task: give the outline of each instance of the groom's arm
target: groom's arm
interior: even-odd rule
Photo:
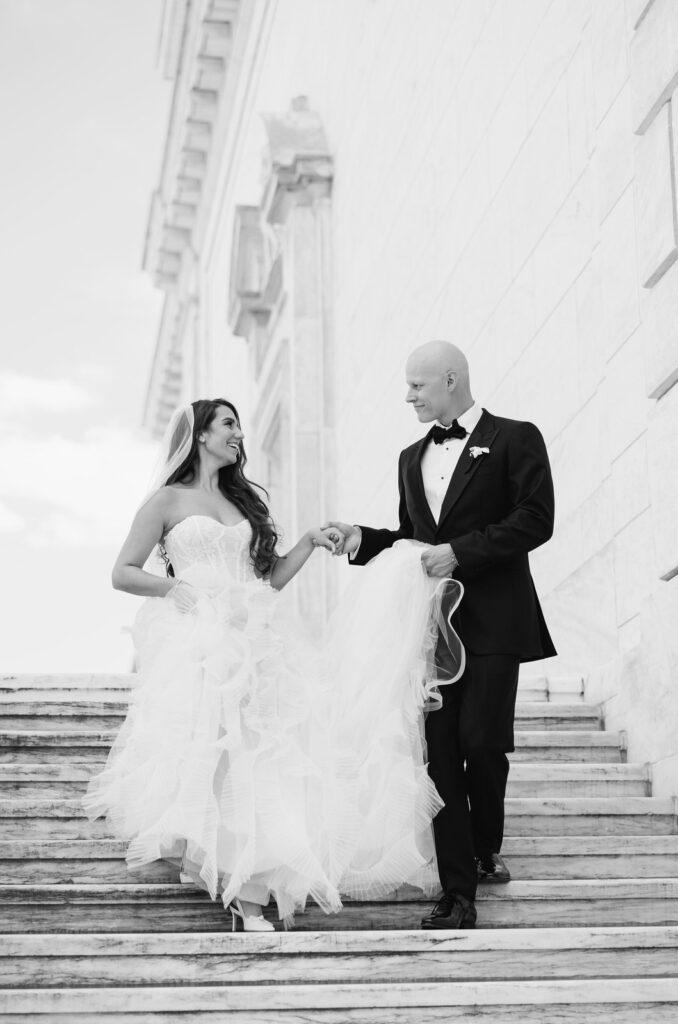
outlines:
[[[552,477],[544,440],[539,430],[532,423],[519,423],[508,440],[508,481],[510,500],[510,511],[503,519],[480,530],[476,530],[451,538],[450,542],[464,576],[469,576],[490,567],[496,562],[525,554],[541,545],[552,536],[554,519],[554,497]]]
[[[414,534],[413,528],[407,507],[404,479],[404,453],[400,454],[398,469],[399,508],[399,526],[397,530],[377,529],[371,527],[360,525],[361,541],[358,549],[349,560],[353,565],[364,565],[382,551],[393,546],[399,539],[412,539]]]

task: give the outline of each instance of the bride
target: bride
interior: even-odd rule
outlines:
[[[129,711],[102,772],[91,780],[83,805],[90,818],[106,815],[115,834],[128,841],[127,862],[132,870],[162,857],[180,867],[181,880],[199,885],[224,903],[245,930],[273,930],[261,912],[272,896],[287,926],[311,896],[326,913],[341,910],[341,894],[362,898],[386,894],[405,881],[430,892],[438,888],[430,824],[442,804],[425,768],[421,712],[439,707],[438,684],[460,677],[464,654],[449,623],[460,597],[460,584],[429,580],[421,566],[421,546],[404,541],[374,560],[340,603],[324,644],[314,648],[278,593],[301,569],[318,546],[340,554],[343,537],[334,529],[311,528],[284,557],[277,554],[277,531],[257,488],[243,475],[246,459],[238,411],[225,399],[199,400],[175,413],[169,426],[154,488],[137,513],[113,569],[114,587],[147,598],[136,617],[133,634],[139,672]],[[436,679],[434,649],[441,629],[460,666],[453,678]],[[144,571],[144,565],[156,545],[166,565],[166,578]]]

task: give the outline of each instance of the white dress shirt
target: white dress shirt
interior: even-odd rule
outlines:
[[[425,494],[435,520],[438,523],[443,502],[453,473],[468,438],[477,425],[482,415],[482,407],[476,402],[456,420],[467,432],[467,437],[460,439],[452,438],[438,445],[431,441],[427,444],[422,458],[421,465]],[[362,541],[361,535],[357,549],[349,556],[349,560],[354,561]],[[444,424],[438,423],[443,429],[447,429]]]
[[[467,432],[467,438],[451,438],[439,444],[430,441],[426,446],[421,463],[421,468],[425,494],[435,521],[438,523],[442,506],[451,478],[468,438],[477,425],[482,415],[482,407],[476,402],[462,415],[458,417],[458,422]],[[439,424],[444,430],[446,425]]]

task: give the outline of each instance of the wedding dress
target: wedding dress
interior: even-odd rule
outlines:
[[[165,547],[176,574],[194,587],[199,599],[191,612],[180,612],[170,595],[144,601],[132,630],[140,670],[128,713],[102,772],[91,780],[83,803],[90,818],[106,815],[115,835],[128,841],[127,862],[132,870],[162,857],[180,866],[182,880],[196,883],[228,904],[235,896],[265,905],[271,894],[287,924],[311,896],[326,913],[341,909],[341,894],[362,899],[386,894],[405,882],[431,892],[437,889],[431,822],[442,803],[425,769],[422,711],[439,703],[432,657],[440,622],[447,628],[461,585],[445,598],[443,584],[428,579],[421,566],[419,546],[403,541],[359,572],[332,621],[325,644],[312,646],[283,596],[255,574],[249,555],[251,528],[247,520],[230,527],[204,515],[190,515],[166,534]]]

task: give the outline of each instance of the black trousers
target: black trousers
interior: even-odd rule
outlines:
[[[472,901],[475,897],[477,878],[476,857],[501,852],[504,827],[504,802],[509,765],[506,753],[514,750],[514,717],[520,659],[509,655],[474,655],[467,653],[466,670],[457,683],[441,687],[443,707],[427,716],[425,727],[430,775],[445,805],[434,820],[434,835],[439,874],[443,891],[461,894]]]

